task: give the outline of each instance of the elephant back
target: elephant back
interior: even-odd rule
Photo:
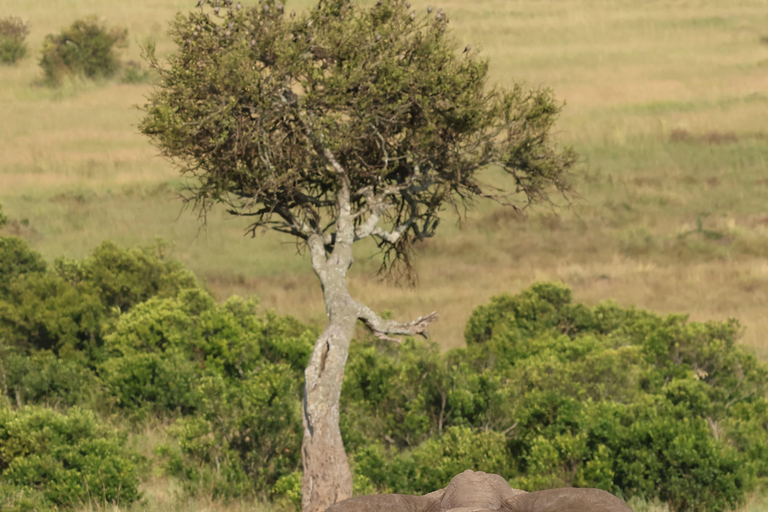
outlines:
[[[434,504],[435,500],[419,496],[415,496],[394,494],[387,494],[385,495],[377,495],[361,496],[345,500],[334,505],[327,509],[326,512],[424,512]]]
[[[505,509],[509,512],[633,512],[631,508],[621,499],[603,490],[586,488],[559,488],[522,494],[508,501]]]

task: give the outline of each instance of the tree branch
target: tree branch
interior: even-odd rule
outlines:
[[[386,208],[393,205],[387,202],[387,197],[400,194],[411,197],[411,193],[419,193],[427,189],[433,184],[432,180],[423,180],[418,174],[402,183],[390,185],[375,195],[370,187],[357,193],[366,197],[366,206],[359,209],[354,216],[358,216],[370,211],[370,217],[357,227],[355,233],[355,241],[374,235],[391,244],[396,243],[409,228],[415,225],[421,216],[415,213],[418,207],[415,201],[411,199],[410,205],[412,209],[412,213],[409,219],[397,226],[389,232],[377,226]]]
[[[351,247],[354,240],[355,231],[351,209],[351,186],[349,173],[340,163],[333,153],[313,130],[297,107],[295,113],[307,136],[318,154],[322,156],[334,171],[341,186],[337,193],[337,200],[338,216],[336,222],[336,236],[334,246],[334,253],[340,263],[344,264],[348,259],[351,265],[352,251]],[[284,97],[282,101],[287,102]],[[341,252],[336,251],[341,248]]]
[[[313,269],[321,280],[322,282],[325,278],[325,274],[327,266],[327,260],[324,240],[322,235],[315,233],[308,237],[307,242],[310,250],[311,262]]]
[[[399,343],[401,340],[391,337],[391,335],[403,335],[412,336],[419,335],[429,340],[428,326],[431,322],[435,321],[439,316],[437,312],[433,312],[429,314],[418,318],[411,322],[405,323],[394,320],[386,320],[377,315],[373,310],[363,304],[359,304],[358,313],[358,318],[363,321],[376,337],[380,339]]]
[[[405,232],[410,227],[416,222],[417,217],[411,217],[408,221],[398,226],[391,231],[387,231],[379,227],[376,227],[372,229],[370,234],[375,236],[390,244],[395,244],[402,236]]]
[[[370,216],[355,229],[355,241],[365,238],[371,235],[380,220],[385,208],[387,207],[386,200],[387,190],[378,194],[374,195],[371,188],[367,187],[363,194],[366,199],[366,203],[365,207],[361,207],[355,215],[361,215],[366,212],[370,212]]]

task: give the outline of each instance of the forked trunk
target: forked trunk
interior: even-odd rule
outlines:
[[[329,322],[327,327],[317,341],[305,372],[303,415],[304,434],[302,447],[303,463],[302,494],[302,512],[322,512],[335,503],[352,497],[352,478],[339,427],[339,403],[344,370],[357,318],[356,304],[346,291],[346,279],[342,272],[332,272],[333,276],[321,276]]]
[[[303,469],[302,488],[302,512],[323,512],[332,505],[352,496],[352,478],[339,427],[340,397],[346,362],[357,319],[361,319],[378,338],[398,341],[390,335],[420,335],[428,338],[427,325],[437,317],[436,312],[408,323],[382,319],[368,307],[353,300],[347,291],[346,273],[353,263],[352,246],[357,235],[354,219],[351,213],[349,183],[346,173],[330,152],[318,142],[318,149],[337,172],[341,186],[338,192],[338,213],[333,251],[328,255],[327,248],[332,242],[316,231],[307,237],[307,241],[310,251],[313,269],[321,282],[329,325],[317,340],[306,369],[303,408],[303,420],[304,434],[302,448]],[[371,233],[377,222],[360,225]]]

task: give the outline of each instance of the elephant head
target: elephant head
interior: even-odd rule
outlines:
[[[503,477],[498,475],[468,470],[453,478],[447,487],[423,496],[413,496],[392,494],[384,495],[363,496],[343,501],[329,508],[326,512],[633,512],[630,508],[620,499],[607,492],[597,489],[567,488],[554,489],[529,493],[524,491],[511,488]]]

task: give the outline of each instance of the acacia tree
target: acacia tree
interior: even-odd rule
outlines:
[[[360,319],[377,337],[395,341],[394,335],[427,335],[427,325],[438,316],[433,313],[409,322],[388,321],[349,295],[346,274],[353,262],[353,244],[372,237],[382,252],[382,272],[411,277],[411,254],[414,243],[432,236],[445,209],[460,214],[478,198],[490,198],[518,209],[548,199],[552,191],[566,191],[575,153],[555,148],[549,133],[560,109],[550,91],[493,87],[488,84],[488,63],[467,47],[461,54],[447,31],[448,18],[441,10],[426,9],[418,15],[405,0],[380,0],[372,7],[360,7],[347,0],[323,0],[306,14],[288,13],[278,0],[262,0],[253,8],[229,0],[200,0],[199,10],[177,15],[170,31],[179,49],[162,65],[149,47],[148,59],[159,74],[159,86],[151,95],[140,128],[189,179],[186,199],[204,215],[212,206],[223,203],[231,214],[250,218],[250,233],[267,228],[292,235],[307,249],[322,289],[329,324],[316,342],[306,370],[303,406],[303,512],[317,512],[351,495],[352,480],[339,429],[339,400],[344,369],[355,324]],[[479,181],[478,171],[496,165],[509,175],[507,190],[494,189]]]

